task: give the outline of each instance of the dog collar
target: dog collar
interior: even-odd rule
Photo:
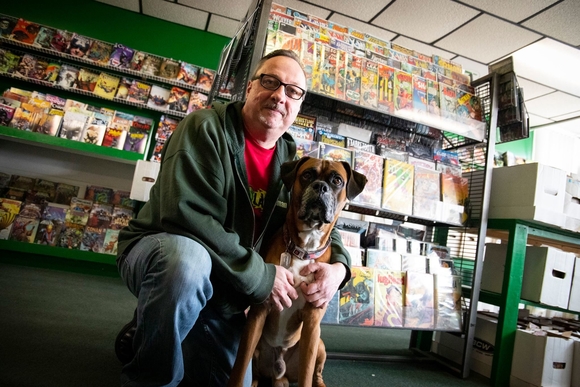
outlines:
[[[284,241],[286,245],[286,252],[290,253],[293,256],[298,258],[302,260],[313,260],[318,258],[324,254],[328,248],[330,244],[330,237],[326,244],[321,248],[317,250],[313,251],[308,251],[296,245],[291,239],[286,225],[284,225]]]

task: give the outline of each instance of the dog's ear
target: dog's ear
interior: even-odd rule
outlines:
[[[348,180],[346,190],[347,199],[352,200],[362,192],[368,180],[367,180],[366,176],[358,172],[353,170],[348,162],[342,162],[347,172]]]
[[[296,177],[296,173],[300,165],[310,157],[304,157],[297,160],[290,161],[282,164],[281,169],[281,177],[284,184],[287,190],[291,191],[293,185]]]

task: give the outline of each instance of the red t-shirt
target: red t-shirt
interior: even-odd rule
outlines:
[[[247,131],[245,133],[245,152],[244,154],[250,191],[250,196],[256,219],[254,234],[257,239],[262,229],[262,215],[266,194],[270,180],[271,172],[271,162],[276,148],[266,149],[257,144]]]

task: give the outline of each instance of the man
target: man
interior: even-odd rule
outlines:
[[[122,330],[117,340],[130,339],[135,353],[122,370],[122,386],[177,386],[183,378],[184,384],[199,386],[225,386],[235,358],[245,319],[244,311],[249,305],[267,301],[280,310],[290,306],[300,290],[314,306],[323,306],[350,277],[350,257],[343,247],[337,232],[333,233],[331,264],[310,264],[302,274],[315,273],[316,283],[295,290],[291,273],[283,267],[266,264],[258,253],[261,245],[284,223],[288,197],[280,177],[280,165],[295,158],[296,145],[287,131],[297,115],[306,91],[306,78],[297,56],[291,51],[277,50],[262,58],[247,86],[246,102],[216,103],[211,108],[193,112],[182,121],[163,149],[161,166],[158,178],[150,193],[150,199],[139,213],[119,235],[118,268],[130,291],[139,298],[134,320]],[[247,370],[246,384],[251,383],[251,372]]]

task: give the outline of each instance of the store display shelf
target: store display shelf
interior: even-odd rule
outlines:
[[[81,154],[103,159],[110,160],[122,163],[135,165],[137,161],[144,158],[143,154],[110,148],[56,137],[34,132],[19,130],[19,129],[0,126],[0,138],[12,141],[25,143],[32,145],[64,151],[72,153]]]
[[[454,227],[461,226],[461,224],[434,220],[396,212],[351,202],[347,204],[344,208],[345,211],[357,213],[364,215],[368,215],[395,220],[397,221],[414,223],[429,226]]]
[[[40,255],[63,258],[99,263],[103,263],[113,265],[117,264],[115,255],[96,253],[88,251],[83,251],[50,246],[6,240],[0,240],[0,250],[10,251],[28,254]]]
[[[175,80],[148,74],[129,69],[126,69],[96,62],[89,59],[78,57],[73,55],[28,44],[27,44],[4,37],[0,37],[0,43],[2,43],[29,50],[80,63],[113,71],[119,73],[130,75],[139,79],[144,79],[179,87],[187,90],[199,92],[207,95],[208,91],[207,90]]]

